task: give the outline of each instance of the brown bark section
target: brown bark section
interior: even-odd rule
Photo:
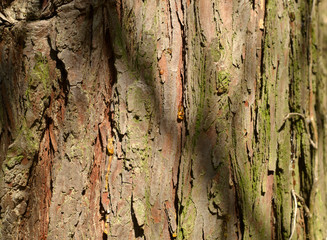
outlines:
[[[326,99],[324,93],[326,89],[325,24],[324,1],[312,9],[312,1],[226,1],[222,0],[178,1],[173,0],[153,1],[100,0],[96,1],[28,1],[0,1],[0,84],[1,88],[0,121],[0,221],[1,239],[260,239],[288,239],[294,230],[293,239],[324,239],[327,235],[324,228],[326,189],[327,178],[323,177],[326,169]],[[317,123],[318,149],[309,140],[315,138],[313,123]],[[300,204],[295,215],[295,200]],[[319,181],[314,180],[317,169]]]
[[[35,239],[102,238],[103,225],[100,207],[100,192],[101,176],[105,163],[105,141],[110,128],[108,112],[112,84],[114,79],[110,64],[110,45],[106,38],[105,15],[101,3],[91,5],[89,2],[56,2],[49,1],[40,6],[29,1],[26,5],[16,2],[24,14],[21,18],[9,11],[5,11],[7,19],[17,17],[11,25],[2,26],[1,55],[1,114],[1,163],[2,167],[1,186],[1,231],[3,239]],[[99,125],[103,127],[100,135]]]

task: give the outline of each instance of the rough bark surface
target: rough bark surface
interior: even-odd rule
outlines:
[[[7,239],[290,239],[326,239],[327,195],[327,155],[327,97],[327,29],[326,1],[306,1],[180,0],[147,1],[135,0],[42,0],[16,0],[10,1],[0,0],[0,87],[0,239]]]

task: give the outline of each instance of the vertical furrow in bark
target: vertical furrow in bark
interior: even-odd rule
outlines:
[[[187,2],[185,7],[186,15],[185,21],[187,54],[186,59],[186,70],[187,82],[185,86],[185,102],[187,110],[185,120],[187,124],[185,143],[182,156],[180,172],[179,195],[181,203],[181,213],[179,223],[179,239],[216,239],[233,238],[237,236],[236,219],[233,184],[230,168],[228,151],[230,144],[228,120],[231,116],[228,107],[228,97],[232,81],[230,56],[231,48],[232,33],[228,31],[232,25],[231,19],[232,7],[232,2],[219,2],[201,1],[199,2]]]
[[[4,195],[1,201],[2,214],[5,220],[9,215],[11,219],[9,222],[3,221],[3,226],[8,225],[8,228],[2,228],[2,237],[8,239],[20,237],[24,239],[31,235],[39,238],[47,236],[47,229],[49,220],[48,213],[51,196],[51,170],[53,155],[57,148],[57,142],[54,136],[53,113],[55,99],[59,96],[59,89],[58,85],[54,79],[56,79],[55,62],[51,60],[49,48],[47,45],[47,35],[49,32],[50,23],[42,22],[36,22],[23,26],[16,26],[17,33],[21,32],[19,43],[25,48],[17,48],[24,54],[25,58],[10,57],[6,60],[12,61],[12,64],[17,66],[21,70],[16,70],[15,78],[20,87],[12,85],[14,82],[8,79],[7,85],[8,96],[12,97],[10,104],[20,103],[13,108],[19,111],[12,112],[11,118],[16,122],[12,125],[11,136],[12,136],[11,143],[6,153],[6,158],[2,166],[5,182],[2,182],[1,191]],[[32,38],[35,33],[39,33],[39,41],[32,46],[31,44]],[[6,184],[17,187],[7,188]],[[38,91],[38,95],[34,95],[34,91]],[[11,69],[8,67],[3,73]],[[18,42],[14,38],[12,42]],[[15,204],[8,204],[13,201]],[[17,231],[17,235],[12,235]],[[0,63],[3,67],[4,62]]]
[[[312,231],[312,225],[319,227],[317,224],[313,224],[315,216],[314,207],[310,206],[313,200],[311,195],[316,190],[312,190],[316,185],[314,179],[315,163],[314,159],[318,151],[310,144],[310,139],[314,139],[313,132],[305,130],[311,115],[316,115],[313,111],[312,93],[314,92],[312,84],[316,85],[316,79],[311,77],[314,72],[312,66],[309,62],[312,57],[310,52],[314,51],[315,53],[313,58],[316,59],[316,47],[315,43],[316,36],[313,41],[311,35],[316,31],[315,22],[310,20],[312,5],[305,1],[301,1],[297,3],[290,3],[289,10],[290,36],[290,61],[289,65],[290,73],[289,75],[290,79],[290,111],[303,114],[305,119],[293,119],[289,122],[292,131],[291,142],[292,160],[291,158],[292,183],[292,187],[297,194],[304,199],[305,206],[300,209],[300,216],[295,219],[296,224],[293,228],[303,222],[301,231],[295,231],[294,237],[308,237],[314,239]],[[311,210],[309,214],[305,209]]]
[[[289,43],[288,34],[288,19],[284,9],[287,7],[283,4],[276,5],[268,1],[267,5],[261,5],[261,9],[266,9],[263,13],[264,19],[259,21],[258,28],[265,33],[265,37],[262,42],[261,51],[262,54],[260,75],[257,82],[261,82],[260,87],[260,92],[257,93],[258,98],[257,103],[257,137],[256,145],[257,147],[255,159],[260,166],[259,171],[263,171],[263,174],[257,178],[261,183],[256,190],[260,192],[260,201],[254,206],[259,206],[260,215],[265,219],[265,236],[271,238],[275,237],[274,228],[275,230],[275,209],[276,199],[274,191],[276,188],[276,181],[275,177],[279,172],[277,166],[280,160],[279,139],[285,139],[284,135],[289,133],[279,133],[278,130],[283,123],[283,117],[288,111],[288,95],[287,91],[288,83],[288,47]],[[263,146],[267,147],[263,153]],[[254,171],[253,176],[258,174]],[[290,158],[286,156],[285,162],[286,160]]]
[[[180,4],[175,1],[146,2],[140,1],[122,3],[121,12],[117,13],[115,6],[108,6],[109,28],[114,48],[115,64],[117,71],[117,81],[114,85],[113,98],[114,117],[113,118],[113,133],[120,138],[116,138],[117,146],[117,152],[114,156],[109,178],[110,197],[112,201],[112,208],[108,216],[110,224],[108,236],[113,237],[117,236],[127,239],[135,237],[152,239],[161,238],[168,239],[176,234],[176,220],[175,197],[181,145],[181,127],[183,123],[177,121],[178,108],[182,103],[183,60],[182,35],[181,25],[183,22]],[[122,225],[129,226],[130,231],[123,230]],[[130,211],[131,215],[121,214]]]
[[[47,20],[38,20],[38,11],[34,5],[29,9],[20,8],[24,11],[33,11],[37,14],[27,22],[15,22],[14,35],[6,34],[7,42],[12,38],[12,43],[17,43],[20,47],[10,51],[7,59],[1,58],[1,68],[8,64],[19,67],[15,71],[11,66],[4,71],[14,76],[9,76],[7,83],[1,81],[9,94],[1,93],[7,104],[6,108],[10,109],[7,119],[12,122],[1,135],[2,139],[7,136],[4,152],[5,159],[0,158],[5,182],[1,180],[1,216],[3,217],[1,231],[3,239],[15,239],[19,236],[23,239],[82,238],[102,238],[103,229],[100,211],[101,168],[105,166],[105,148],[108,132],[110,95],[115,73],[108,61],[111,62],[103,29],[104,21],[102,9],[103,3],[99,1],[91,5],[87,2],[48,3],[55,4]],[[25,58],[17,57],[23,53]],[[7,101],[7,95],[12,97]]]

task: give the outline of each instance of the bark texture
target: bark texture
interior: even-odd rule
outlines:
[[[325,239],[327,235],[325,225],[327,214],[327,142],[327,97],[327,26],[326,1],[317,1],[181,0],[144,1],[138,0],[27,0],[0,0],[0,166],[0,239],[7,239],[231,239],[317,239]]]

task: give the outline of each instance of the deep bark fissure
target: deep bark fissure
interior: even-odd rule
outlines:
[[[98,202],[99,206],[99,213],[101,217],[100,218],[101,223],[103,221],[106,225],[107,218],[107,214],[108,214],[102,202],[100,201]],[[104,230],[102,234],[102,239],[104,240],[108,239],[108,237],[109,233]]]
[[[236,201],[236,207],[237,211],[235,212],[237,213],[239,217],[238,221],[239,225],[240,233],[239,239],[242,239],[244,235],[246,226],[244,222],[244,218],[245,220],[243,213],[241,200],[240,199],[241,199],[240,195],[238,191],[237,190],[235,195],[237,199],[238,199],[240,200]]]
[[[173,24],[173,15],[172,17],[173,12],[171,6],[171,1],[173,0],[167,0],[168,7],[169,11],[169,17],[170,17],[168,21],[169,21],[170,25],[170,30],[169,41],[170,41],[169,45],[171,46],[173,41],[173,34],[174,36],[173,31],[174,27]]]
[[[240,197],[238,193],[238,189],[236,187],[237,182],[235,170],[233,167],[233,162],[231,153],[230,151],[228,155],[229,157],[229,161],[230,177],[232,182],[232,186],[231,187],[235,196],[237,200],[235,202],[234,200],[235,213],[239,220],[239,221],[236,222],[236,226],[237,232],[236,230],[237,239],[241,239],[244,235],[244,231],[245,227],[243,220],[243,216],[241,207],[240,202]]]
[[[70,90],[70,84],[68,78],[68,73],[67,71],[64,63],[58,56],[59,51],[52,48],[51,46],[52,46],[51,40],[48,36],[47,40],[50,47],[50,55],[51,59],[55,61],[56,65],[56,68],[60,70],[61,75],[59,79],[60,88],[61,88],[62,95],[59,95],[59,97],[63,97],[64,101],[64,106],[66,106],[68,102],[68,97]]]
[[[107,40],[107,44],[108,58],[108,64],[110,76],[110,85],[111,89],[114,84],[117,83],[117,70],[115,66],[116,59],[115,57],[114,50],[112,42],[112,40],[109,29],[106,29],[105,34],[105,39]],[[109,93],[109,94],[113,95],[110,93]]]
[[[134,209],[133,204],[133,194],[131,197],[131,216],[133,223],[133,229],[135,234],[135,238],[144,237],[145,240],[146,240],[146,238],[144,234],[144,230],[143,227],[138,224],[137,218],[136,218]]]
[[[178,167],[177,174],[177,180],[175,188],[174,201],[174,206],[176,217],[176,222],[177,230],[179,225],[179,220],[181,212],[182,212],[181,209],[180,200],[178,197],[178,190],[180,186],[179,187],[180,181],[181,163],[182,159],[183,145],[183,127],[181,127],[180,143],[180,147],[181,151],[179,157]]]
[[[282,216],[278,216],[277,214],[276,219],[277,219],[276,224],[277,228],[276,226],[277,231],[276,234],[278,236],[277,239],[283,239],[282,231],[283,232],[288,230],[284,229],[282,222]],[[277,160],[276,166],[276,170],[275,175],[276,173],[276,178],[281,178],[281,177],[283,173],[283,169],[279,166],[280,162],[278,161]],[[280,212],[278,213],[282,212],[282,207],[279,202],[282,201],[281,196],[278,196],[278,193],[277,196],[278,198],[276,204],[276,208],[275,208],[277,213]],[[279,182],[277,180],[277,191],[280,191],[281,193],[280,187],[281,187]],[[277,145],[278,149],[279,149],[279,144]],[[280,192],[279,194],[281,194]]]
[[[182,97],[180,102],[180,106],[183,111],[183,119],[179,119],[181,125],[180,126],[180,135],[179,139],[180,145],[180,150],[178,163],[177,170],[177,180],[175,188],[174,201],[174,208],[176,216],[176,220],[175,218],[177,229],[179,228],[180,215],[182,212],[181,201],[178,196],[178,190],[180,187],[181,167],[184,147],[183,142],[184,141],[183,136],[187,136],[187,133],[183,133],[184,128],[186,131],[187,127],[187,122],[185,117],[184,116],[186,109],[186,105],[185,98],[184,93],[185,95],[185,85],[187,81],[186,79],[187,77],[187,72],[186,65],[187,67],[186,58],[186,52],[187,46],[185,26],[183,22],[181,22],[180,16],[178,16],[177,17],[180,25],[182,41],[182,68],[179,74],[180,74],[181,83],[182,87]],[[183,14],[183,19],[187,18],[185,17],[186,13],[184,11],[184,5],[182,0],[181,1],[181,10]],[[170,236],[172,240],[173,239],[174,239],[171,232]],[[177,9],[176,14],[178,15],[178,9]],[[179,8],[178,7],[176,3],[176,8]]]
[[[261,45],[260,50],[261,54],[260,65],[260,73],[259,80],[260,86],[259,84],[259,89],[258,93],[259,99],[262,99],[263,97],[264,92],[263,85],[263,77],[265,73],[265,61],[264,63],[265,55],[265,45],[267,40],[266,39],[266,26],[263,30],[263,33],[261,39]],[[267,10],[268,0],[265,0],[264,7],[265,5],[264,12],[263,23],[266,23],[267,19]],[[258,104],[255,105],[258,106]],[[255,115],[258,116],[258,114]]]
[[[307,171],[307,167],[305,163],[305,155],[304,150],[305,152],[302,139],[300,148],[299,165],[299,172],[302,176],[300,179],[300,185],[301,193],[304,198],[305,202],[306,205],[309,206],[309,191],[307,188],[307,187],[310,183],[303,181],[306,180],[304,179],[309,177],[309,175]],[[308,239],[309,230],[308,225],[309,227],[309,217],[311,216],[306,215],[304,216],[305,228],[305,233]]]

